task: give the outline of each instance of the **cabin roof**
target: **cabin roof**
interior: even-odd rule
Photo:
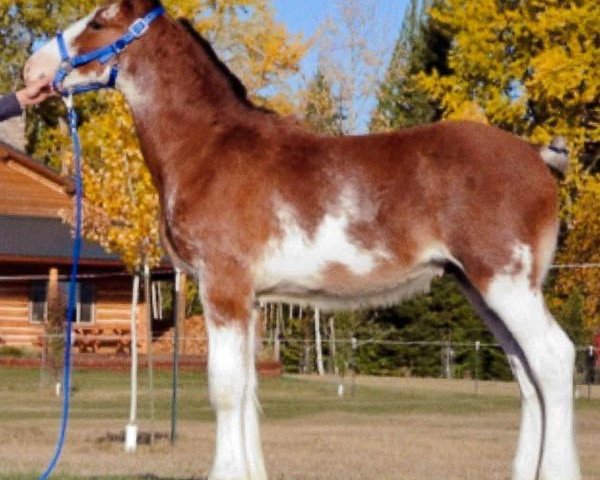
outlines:
[[[71,232],[71,227],[57,218],[0,215],[0,256],[63,258],[71,258],[73,238]],[[109,261],[111,262],[118,261],[119,257],[106,251],[98,244],[84,240],[80,257],[85,260]]]
[[[10,159],[20,164],[27,169],[64,188],[66,193],[71,194],[75,191],[71,181],[57,174],[41,162],[36,161],[25,153],[0,140],[0,159],[5,160]]]

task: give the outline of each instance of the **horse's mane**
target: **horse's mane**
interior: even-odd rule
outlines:
[[[210,60],[216,67],[220,73],[224,75],[236,97],[247,106],[254,109],[268,113],[274,113],[272,110],[255,105],[248,97],[247,90],[242,82],[228,67],[218,56],[210,43],[200,34],[196,30],[190,21],[184,18],[179,18],[178,22],[184,29],[203,50]]]

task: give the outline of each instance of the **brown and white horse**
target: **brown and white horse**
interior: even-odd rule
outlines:
[[[210,480],[266,479],[257,414],[255,359],[256,300],[301,302],[325,309],[391,304],[426,288],[434,277],[450,270],[457,278],[466,294],[504,347],[522,392],[522,422],[513,475],[514,480],[575,480],[581,478],[574,439],[572,394],[574,347],[547,309],[540,289],[555,251],[558,226],[556,184],[546,163],[565,160],[549,149],[538,150],[517,137],[492,127],[471,123],[447,122],[385,134],[336,138],[314,135],[294,122],[253,106],[239,80],[219,61],[209,44],[183,23],[164,16],[154,22],[147,33],[118,56],[121,72],[116,84],[131,106],[143,153],[161,198],[163,242],[173,258],[199,278],[209,329],[209,388],[218,423],[216,449]],[[152,0],[124,0],[99,8],[64,32],[70,54],[84,53],[113,42],[136,20],[158,4]],[[61,63],[55,39],[34,54],[25,67],[26,82],[54,74]],[[71,72],[64,85],[71,86],[106,79],[112,61],[105,65],[95,62]]]

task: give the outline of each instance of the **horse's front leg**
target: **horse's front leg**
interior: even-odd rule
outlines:
[[[216,434],[216,449],[212,467],[209,476],[209,480],[266,480],[260,442],[255,391],[256,384],[255,361],[255,340],[253,308],[253,293],[250,288],[243,288],[244,281],[238,281],[234,287],[232,279],[242,279],[240,274],[224,277],[218,282],[202,285],[202,294],[208,333],[209,347],[208,375],[210,400],[216,412],[217,425]]]

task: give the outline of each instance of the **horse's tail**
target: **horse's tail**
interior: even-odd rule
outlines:
[[[539,151],[540,154],[545,163],[552,169],[564,176],[567,174],[569,167],[569,151],[567,147],[567,143],[565,137],[555,137],[549,146],[542,147]]]

